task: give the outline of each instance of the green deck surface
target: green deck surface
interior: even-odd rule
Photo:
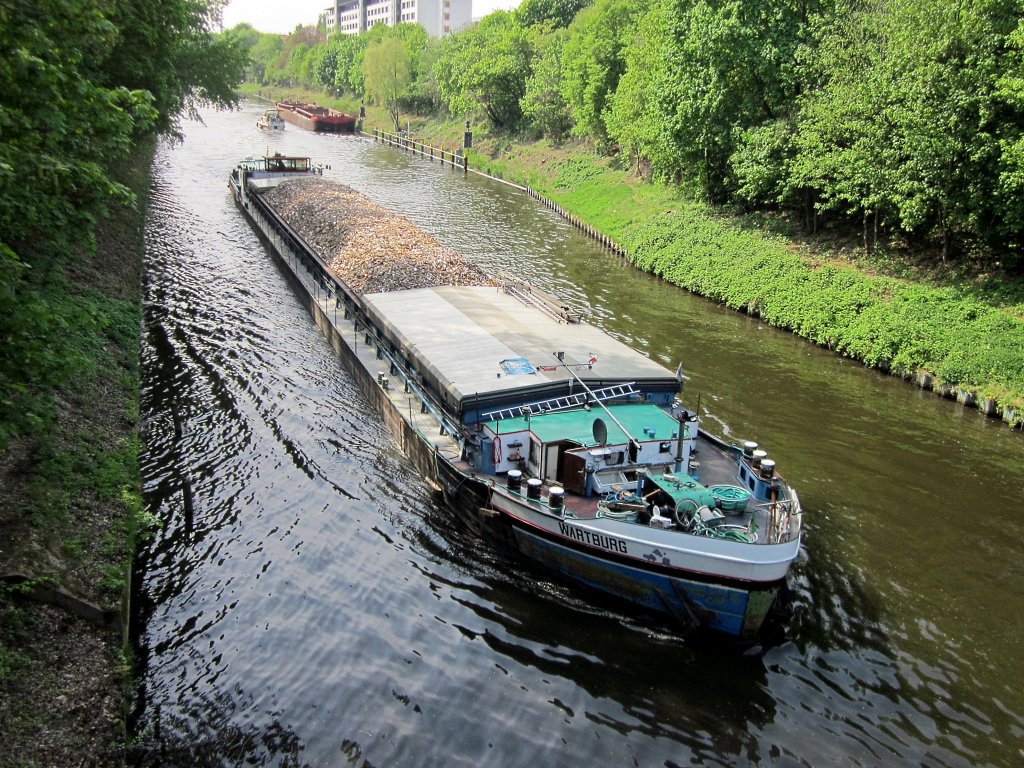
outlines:
[[[630,436],[639,441],[673,439],[678,430],[678,423],[658,406],[650,404],[607,406],[614,419],[602,408],[594,407],[589,411],[582,409],[556,412],[484,422],[485,426],[500,434],[507,434],[530,429],[543,443],[571,440],[586,445],[595,445],[594,424],[597,418],[604,422],[607,432],[607,443],[613,445],[627,443]],[[624,427],[628,435],[616,424],[615,419]],[[654,430],[653,436],[644,430]]]

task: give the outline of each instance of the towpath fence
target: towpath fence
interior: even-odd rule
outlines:
[[[443,167],[446,162],[453,167],[462,168],[464,174],[469,173],[468,158],[462,151],[460,147],[457,151],[447,150],[442,147],[435,147],[419,142],[404,134],[384,131],[376,128],[371,132],[375,142],[379,141],[393,147],[397,147],[431,160],[438,159]]]
[[[456,168],[462,168],[464,174],[469,174],[468,158],[461,149],[453,151],[419,142],[405,134],[390,132],[374,128],[371,135],[375,141],[433,160],[437,159],[443,164],[447,163]],[[557,214],[577,229],[591,238],[612,253],[622,258],[628,258],[626,250],[609,236],[530,187],[522,187],[515,184],[510,184],[525,191],[529,196]],[[511,182],[474,170],[475,173],[506,184]]]

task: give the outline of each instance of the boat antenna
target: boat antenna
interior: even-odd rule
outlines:
[[[584,389],[588,395],[588,402],[593,401],[602,408],[609,417],[627,437],[631,445],[636,445],[639,449],[639,444],[629,432],[604,404],[593,392],[585,382],[577,375],[572,366],[563,362],[563,358],[557,353],[553,354],[561,363],[561,367],[564,367],[570,374]]]

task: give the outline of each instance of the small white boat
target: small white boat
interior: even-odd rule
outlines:
[[[276,108],[271,108],[266,110],[262,116],[257,121],[257,127],[267,130],[284,130],[286,124]]]

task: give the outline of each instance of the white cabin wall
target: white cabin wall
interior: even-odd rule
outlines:
[[[491,441],[491,451],[492,462],[496,455],[494,448],[496,442],[500,447],[497,454],[501,458],[494,463],[496,473],[506,472],[513,469],[521,469],[526,459],[530,440],[530,434],[528,430],[496,434],[489,429],[485,429],[485,434]]]

